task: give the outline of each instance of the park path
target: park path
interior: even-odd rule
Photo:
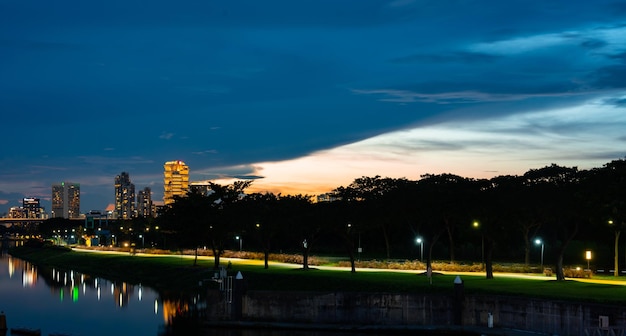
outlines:
[[[534,274],[516,273],[494,272],[494,276],[525,279],[531,280],[544,281],[554,280],[556,278],[543,275]],[[587,283],[598,284],[617,285],[626,286],[626,279],[621,280],[598,279],[567,278],[570,280]],[[392,269],[370,268],[356,268],[357,272],[385,272],[408,273],[413,273],[417,274],[426,272],[423,270],[406,270]],[[228,262],[228,261],[250,265],[264,266],[264,260],[222,257],[220,260]],[[180,254],[160,254],[136,253],[135,256],[142,257],[170,257],[190,259],[196,258],[194,255]],[[103,253],[128,255],[130,252],[114,251],[107,251],[75,247],[71,248],[80,252]],[[469,276],[484,276],[484,273],[480,272],[439,271],[435,273],[450,275]],[[303,265],[298,264],[270,261],[269,265],[274,267],[295,268],[299,268]],[[350,271],[351,267],[333,266],[317,266],[310,266],[318,269],[344,271]],[[198,260],[212,260],[213,256],[198,256]]]

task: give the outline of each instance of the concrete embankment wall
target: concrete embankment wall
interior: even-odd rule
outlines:
[[[450,326],[455,325],[488,327],[490,318],[494,328],[515,329],[555,335],[591,335],[601,331],[598,328],[599,316],[608,316],[610,327],[620,329],[626,328],[626,307],[607,305],[579,303],[498,296],[465,296],[458,300],[452,295],[435,295],[372,293],[326,293],[263,291],[248,291],[238,303],[235,295],[231,304],[223,301],[210,306],[209,316],[231,318],[235,318],[244,321],[321,324],[387,325],[428,326]]]

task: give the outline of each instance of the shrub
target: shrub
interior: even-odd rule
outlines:
[[[592,276],[592,271],[586,269],[578,268],[571,268],[567,269],[564,269],[563,272],[565,277],[576,278],[591,278]]]

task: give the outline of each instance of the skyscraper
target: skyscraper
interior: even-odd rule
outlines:
[[[177,160],[179,161],[169,161],[164,164],[164,194],[163,199],[166,206],[174,202],[174,196],[185,196],[189,187],[189,168],[183,161]]]
[[[63,182],[60,184],[52,184],[52,217],[67,218],[80,218],[80,184],[67,182]]]
[[[43,214],[43,210],[41,207],[39,198],[31,197],[27,197],[23,198],[23,206],[22,206],[25,211],[27,215],[27,218],[43,218],[44,212]]]
[[[116,218],[123,219],[129,219],[135,217],[135,187],[133,183],[131,183],[129,175],[127,172],[123,172],[115,177],[115,214]]]
[[[137,197],[137,205],[138,215],[146,218],[150,217],[154,217],[153,206],[151,195],[151,187],[145,187],[144,189],[138,192]]]

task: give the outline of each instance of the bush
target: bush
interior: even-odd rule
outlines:
[[[563,270],[564,274],[565,277],[576,278],[591,278],[592,276],[592,271],[590,270],[579,268],[568,268],[570,269],[565,269]]]

